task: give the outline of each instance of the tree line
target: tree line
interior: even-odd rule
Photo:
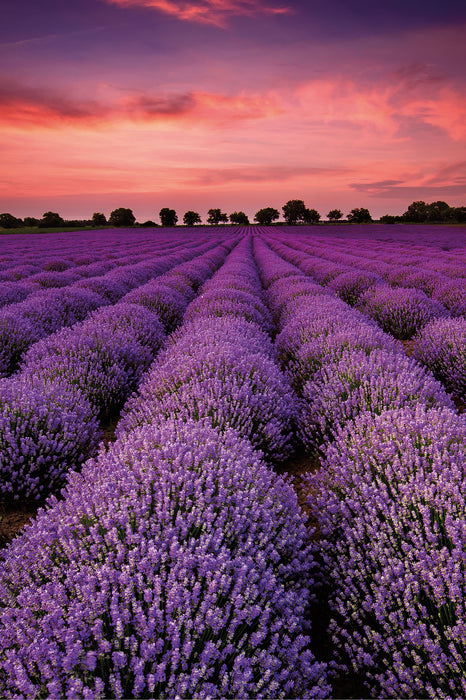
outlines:
[[[0,228],[9,229],[28,227],[48,228],[69,227],[130,227],[134,226],[149,227],[159,226],[155,221],[149,220],[138,224],[132,210],[128,208],[120,207],[111,212],[108,220],[102,212],[95,212],[90,220],[65,220],[56,212],[45,212],[40,220],[33,217],[18,218],[9,213],[0,213]],[[423,201],[416,201],[409,205],[406,212],[399,216],[386,214],[378,220],[383,223],[466,223],[466,207],[452,207],[442,201],[436,201],[428,204]],[[321,215],[316,209],[307,207],[303,200],[295,199],[287,201],[282,208],[284,220],[287,225],[304,224],[318,224],[321,220]],[[219,208],[208,209],[206,223],[210,225],[228,224],[250,225],[249,217],[242,211],[235,211],[228,215]],[[340,209],[331,209],[327,215],[328,221],[334,223],[344,221],[351,223],[370,223],[374,221],[368,208],[353,208],[345,217]],[[280,219],[280,212],[272,207],[266,207],[257,211],[253,221],[260,225],[271,225]],[[163,207],[159,213],[161,226],[177,226],[178,216],[174,209]],[[183,216],[183,224],[190,227],[203,223],[200,214],[194,211],[186,211]]]

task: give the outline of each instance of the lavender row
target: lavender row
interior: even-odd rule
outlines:
[[[188,248],[193,243],[220,240],[231,233],[216,229],[185,229],[178,231],[171,229],[156,230],[132,229],[119,229],[101,231],[73,232],[31,235],[5,235],[0,238],[0,281],[20,279],[44,271],[57,271],[71,270],[77,266],[90,264],[96,262],[117,262],[126,256],[143,258],[152,256],[161,248],[172,245],[178,246],[184,243]]]
[[[181,320],[184,309],[195,294],[195,288],[220,264],[228,249],[224,243],[192,261],[181,263],[169,272],[126,295],[120,303],[94,311],[88,319],[53,334],[33,345],[26,354],[20,372],[12,378],[1,380],[0,462],[2,477],[1,496],[8,499],[26,498],[40,500],[60,487],[69,469],[78,466],[95,451],[101,435],[98,425],[101,419],[117,413],[130,393],[134,390],[165,340],[166,334]]]
[[[359,312],[333,296],[322,294],[322,289],[295,267],[282,259],[261,241],[256,241],[256,254],[270,305],[279,316],[281,331],[275,340],[278,354],[295,388],[303,399],[300,426],[301,438],[308,449],[315,451],[332,438],[341,426],[363,410],[378,414],[387,408],[416,404],[418,400],[431,405],[455,406],[441,384],[414,359],[406,357],[402,347]]]
[[[459,401],[464,402],[466,397],[466,363],[465,344],[466,334],[465,320],[461,308],[457,308],[458,318],[450,318],[447,309],[439,302],[428,297],[424,291],[418,289],[401,287],[393,288],[381,283],[366,273],[348,272],[339,275],[328,282],[328,288],[332,289],[344,300],[377,322],[382,329],[398,339],[413,339],[412,353],[415,359],[425,365],[446,387]],[[288,248],[274,243],[273,248],[280,251],[289,259],[298,262],[301,269],[308,274],[314,274],[316,269],[307,257],[301,258],[299,254],[290,256]],[[459,288],[466,302],[466,287],[463,283]]]
[[[271,316],[261,298],[261,286],[251,254],[251,239],[244,239],[230,254],[225,263],[203,287],[199,295],[187,308],[182,328],[175,333],[149,373],[139,391],[126,406],[117,429],[117,435],[162,416],[167,419],[176,416],[184,419],[209,417],[214,427],[226,426],[235,428],[269,458],[276,460],[287,458],[294,450],[293,437],[296,408],[295,396],[274,361],[271,341],[268,336],[273,327]]]
[[[31,345],[63,327],[68,327],[83,319],[92,311],[100,307],[115,303],[132,289],[141,285],[151,278],[165,272],[173,266],[196,255],[208,246],[204,245],[200,250],[182,251],[162,255],[140,262],[112,269],[105,274],[76,282],[65,288],[49,290],[34,294],[22,302],[8,306],[0,311],[0,376],[7,376],[17,369],[20,359]]]
[[[272,409],[269,392],[280,402],[286,386],[271,360],[274,350],[265,331],[271,321],[261,302],[257,275],[245,244],[240,244],[188,308],[185,324],[176,333],[145,384],[175,395],[184,381],[193,389],[184,393],[187,414],[179,403],[176,420],[165,420],[162,412],[141,415],[142,425],[122,424],[117,441],[70,478],[62,502],[54,501],[8,550],[0,575],[0,597],[3,603],[0,625],[4,652],[0,657],[0,687],[6,694],[99,697],[327,697],[325,669],[314,662],[304,628],[304,612],[313,576],[308,534],[291,486],[267,467],[246,437],[250,431],[246,394],[259,421],[261,404],[266,417]],[[237,408],[231,410],[221,398],[231,390],[228,381],[231,371],[249,381],[242,353],[259,368],[250,370],[252,392],[230,398]],[[185,376],[189,362],[209,345],[212,358],[204,371],[202,363]],[[265,443],[280,457],[289,436],[273,434]],[[202,401],[210,391],[228,411],[213,413],[214,404]],[[219,298],[228,291],[226,312],[214,303],[215,289]],[[253,379],[265,368],[272,385]],[[167,365],[172,354],[178,357],[179,374]],[[246,412],[245,429],[237,419],[234,431],[228,424]],[[192,416],[189,406],[200,397],[199,411]],[[125,415],[130,416],[138,403],[132,397]],[[27,562],[26,581],[17,563]],[[168,369],[156,384],[156,369]],[[251,320],[249,295],[256,300]],[[240,291],[235,306],[230,290]]]
[[[348,240],[335,239],[319,240],[315,236],[299,241],[294,237],[282,236],[280,242],[286,241],[289,246],[307,253],[311,258],[315,268],[315,274],[320,277],[328,276],[330,283],[346,273],[368,274],[392,286],[413,287],[418,288],[447,306],[452,315],[459,315],[465,312],[465,266],[466,260],[462,247],[457,247],[450,253],[446,253],[437,248],[418,246],[404,242],[395,246],[391,249],[386,242],[375,241],[367,242],[359,240],[351,244]],[[461,233],[458,237],[457,246],[461,244]]]
[[[405,697],[461,697],[465,694],[464,637],[466,610],[464,595],[466,572],[463,547],[465,514],[466,420],[456,414],[444,389],[414,363],[408,368],[404,357],[388,349],[345,352],[339,361],[327,356],[302,393],[311,411],[313,425],[321,427],[320,438],[325,437],[323,469],[309,477],[312,506],[321,534],[315,554],[321,557],[324,575],[332,584],[331,606],[334,616],[330,627],[335,647],[354,670],[363,677],[374,696]],[[295,320],[285,326],[276,343],[291,355],[298,347],[303,357],[310,327],[300,323],[307,315],[299,312],[295,303]],[[286,266],[262,250],[262,264],[270,276],[273,263],[284,271]],[[288,276],[288,288],[293,295],[292,275]],[[323,297],[317,295],[312,306],[318,306]],[[311,341],[311,358],[317,344]],[[279,302],[285,305],[286,292]],[[315,317],[315,308],[307,316]],[[315,337],[323,339],[326,331]]]

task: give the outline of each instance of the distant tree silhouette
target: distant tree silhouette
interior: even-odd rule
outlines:
[[[221,212],[221,209],[209,209],[208,214],[207,223],[213,225],[217,225],[221,222],[226,223],[228,222],[228,214]]]
[[[270,207],[260,209],[255,215],[253,220],[257,221],[260,225],[271,225],[273,221],[278,220],[280,215],[277,209]]]
[[[427,205],[424,201],[420,200],[413,202],[409,205],[407,211],[403,215],[403,219],[410,222],[417,223],[425,222],[427,219],[427,214],[428,212]]]
[[[307,209],[306,207],[303,217],[303,221],[306,223],[311,223],[309,224],[317,223],[319,222],[321,217],[319,212],[315,209]]]
[[[198,223],[201,223],[201,218],[199,214],[199,213],[192,211],[188,211],[184,214],[183,219],[183,223],[188,226],[193,226]]]
[[[238,212],[234,212],[229,215],[229,218],[230,222],[239,225],[249,225],[249,219],[247,215],[243,212],[242,211]]]
[[[427,221],[448,221],[450,218],[450,206],[445,202],[440,200],[431,203],[427,205]]]
[[[34,217],[25,217],[24,220],[24,226],[31,227],[35,227],[39,225],[39,219],[38,219]]]
[[[107,220],[104,214],[99,212],[94,212],[92,218],[92,225],[97,227],[104,226],[107,224]]]
[[[64,220],[58,213],[49,211],[44,213],[42,218],[39,222],[39,227],[43,228],[48,227],[58,227],[64,225]]]
[[[340,220],[343,216],[343,214],[341,210],[337,209],[333,209],[328,212],[327,217],[330,221],[336,221]]]
[[[348,214],[347,218],[350,223],[369,223],[373,221],[373,220],[368,209],[364,208],[355,208]]]
[[[109,218],[108,222],[111,226],[118,227],[129,227],[133,226],[136,220],[134,215],[131,209],[127,208],[120,207],[112,211]]]
[[[2,213],[0,216],[0,228],[20,228],[23,224],[22,220],[16,217],[9,213]]]
[[[162,226],[175,226],[178,220],[178,217],[175,210],[165,207],[160,210],[159,214]]]
[[[452,220],[462,223],[466,222],[466,207],[462,206],[464,207],[455,207],[451,209]]]
[[[141,224],[141,227],[158,227],[158,224],[155,222],[151,220],[148,220]]]
[[[379,220],[381,223],[388,224],[394,224],[399,222],[400,221],[400,217],[386,214],[386,215],[381,216]]]
[[[447,222],[456,222],[460,223],[466,221],[466,207],[450,207],[445,201],[439,200],[428,204],[423,201],[414,201],[409,205],[407,211],[399,218],[403,221],[410,223],[421,223],[436,222],[440,223]]]
[[[304,221],[306,213],[306,208],[305,204],[303,200],[289,200],[282,208],[284,215],[285,220],[287,224],[295,224],[299,221]]]

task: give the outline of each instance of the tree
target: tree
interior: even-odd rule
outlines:
[[[39,222],[39,227],[43,228],[46,227],[58,227],[64,225],[64,220],[58,213],[49,211],[44,213],[42,218]]]
[[[199,214],[199,213],[192,211],[188,211],[184,214],[183,219],[183,223],[186,225],[191,227],[198,223],[201,223],[201,218]]]
[[[369,223],[373,221],[371,216],[369,210],[365,208],[356,208],[351,210],[350,214],[348,214],[347,218],[350,223]]]
[[[399,222],[400,217],[392,215],[387,214],[380,217],[380,223],[389,224],[394,224]]]
[[[430,203],[427,207],[427,221],[446,221],[450,220],[451,216],[451,212],[450,207],[446,202],[440,200]]]
[[[129,227],[134,225],[136,219],[131,209],[127,208],[120,207],[120,208],[113,210],[110,215],[108,222],[111,226],[118,227]]]
[[[249,225],[249,219],[247,215],[243,212],[242,211],[238,212],[234,212],[230,214],[229,218],[230,222],[239,225]]]
[[[459,222],[457,223],[462,223],[466,222],[466,207],[462,206],[463,207],[453,207],[451,211],[452,211],[452,220]]]
[[[14,216],[9,213],[2,213],[0,216],[0,227],[5,229],[12,228],[20,228],[23,224],[22,220]]]
[[[314,223],[318,223],[321,217],[319,213],[316,209],[307,209],[306,207],[306,209],[303,216],[303,220],[307,223],[314,224]]]
[[[212,225],[217,225],[221,222],[228,223],[228,214],[221,212],[221,209],[208,209],[208,215],[207,222]]]
[[[159,215],[161,220],[162,226],[175,226],[178,220],[178,217],[175,210],[165,207],[160,210]]]
[[[330,210],[326,217],[331,221],[336,221],[340,220],[343,216],[343,214],[341,210],[337,209],[332,209],[334,210]]]
[[[94,212],[92,218],[92,225],[97,227],[104,226],[108,223],[104,214],[99,212]]]
[[[34,217],[25,217],[24,220],[24,226],[31,227],[35,227],[39,225],[39,219],[38,219]]]
[[[288,224],[295,224],[299,221],[304,220],[306,212],[306,207],[303,200],[289,200],[282,208],[287,225]]]
[[[141,224],[141,227],[158,227],[158,224],[151,220],[147,220]]]
[[[254,220],[256,221],[261,225],[271,225],[273,221],[279,219],[279,213],[277,209],[271,207],[267,207],[259,210],[255,215]]]
[[[428,212],[427,208],[427,204],[423,201],[413,201],[408,207],[407,211],[403,215],[403,219],[408,222],[419,223],[426,221]]]

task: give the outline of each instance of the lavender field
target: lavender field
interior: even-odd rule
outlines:
[[[35,516],[0,552],[0,695],[5,697],[100,698],[303,698],[350,697],[457,698],[466,696],[466,288],[466,227],[346,225],[342,226],[162,228],[3,236],[0,242],[0,497],[4,513],[28,506]]]

